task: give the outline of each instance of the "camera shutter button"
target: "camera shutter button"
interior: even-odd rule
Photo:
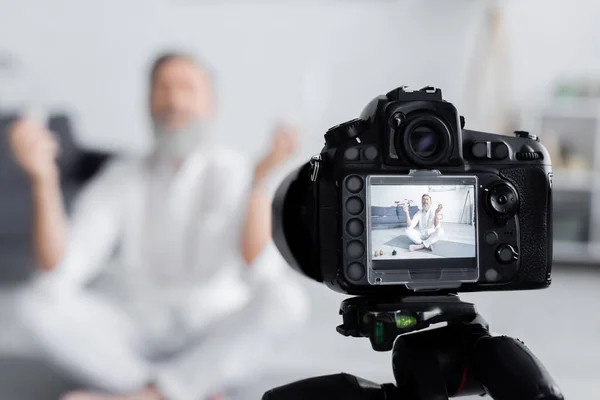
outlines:
[[[526,131],[515,131],[514,133],[516,137],[528,139],[532,140],[539,141],[539,137],[535,135],[533,135]]]

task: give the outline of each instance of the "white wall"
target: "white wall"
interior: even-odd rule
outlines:
[[[406,199],[410,200],[413,204],[421,207],[421,196],[426,193],[430,194],[432,201],[432,207],[436,208],[440,203],[444,205],[443,212],[443,221],[455,223],[459,222],[466,198],[468,193],[470,204],[473,204],[474,197],[474,193],[472,189],[467,193],[469,189],[463,186],[455,186],[453,190],[441,191],[437,192],[428,185],[385,186],[371,186],[370,200],[371,206],[394,206],[396,201],[404,202]]]
[[[473,1],[433,1],[435,8],[423,7],[421,1],[329,1],[315,2],[287,1],[277,5],[236,2],[133,0],[80,1],[76,0],[22,0],[18,1],[0,0],[2,19],[0,26],[0,51],[9,50],[17,55],[24,68],[12,82],[4,82],[4,91],[0,95],[0,104],[18,105],[36,103],[63,107],[76,113],[80,139],[85,145],[134,148],[144,144],[147,131],[145,105],[147,64],[156,51],[174,46],[192,50],[206,59],[217,72],[221,112],[220,135],[228,134],[237,147],[255,153],[265,141],[272,123],[279,117],[290,117],[301,121],[305,137],[304,156],[316,152],[322,144],[322,135],[328,127],[356,116],[370,99],[404,83],[418,88],[429,84],[442,86],[449,99],[459,97],[463,68],[461,53],[467,37],[466,28],[474,18],[468,7]]]
[[[470,53],[485,21],[481,19],[484,2],[477,0],[299,1],[291,0],[278,2],[185,0],[113,0],[91,1],[69,0],[0,0],[0,51],[14,53],[22,67],[18,74],[0,76],[0,106],[44,105],[67,109],[76,116],[79,140],[91,146],[137,149],[147,143],[146,104],[146,75],[148,63],[156,51],[174,46],[192,50],[205,58],[218,73],[218,88],[222,117],[216,131],[223,139],[254,155],[261,150],[273,121],[283,116],[300,120],[305,140],[300,156],[305,157],[317,151],[322,143],[322,135],[328,127],[357,115],[370,98],[401,84],[417,87],[432,85],[443,87],[446,98],[456,103],[467,119],[468,128],[495,129],[491,117],[498,99],[482,85],[477,88],[464,88]],[[549,83],[555,75],[600,69],[600,44],[595,33],[600,10],[595,1],[539,0],[507,0],[505,4],[507,33],[510,46],[511,98],[518,104],[528,104],[545,99]],[[495,82],[491,74],[487,82]]]
[[[589,78],[600,81],[600,47],[599,32],[600,8],[597,0],[498,0],[504,12],[504,25],[503,36],[507,44],[506,50],[507,62],[500,58],[492,60],[484,81],[479,87],[465,87],[465,94],[471,93],[478,94],[472,99],[463,96],[461,109],[467,117],[467,124],[473,123],[470,128],[492,130],[497,129],[500,115],[494,112],[498,108],[508,107],[509,111],[519,113],[521,109],[532,110],[544,106],[552,95],[555,83],[561,78]],[[479,35],[483,32],[483,25],[490,23],[482,19],[472,33]],[[521,125],[520,129],[538,129],[534,120],[531,126]],[[511,102],[507,105],[503,104],[501,96],[506,96]],[[506,72],[501,71],[505,66]]]
[[[511,44],[511,62],[514,80],[513,86],[515,98],[525,101],[543,101],[555,80],[555,76],[574,76],[591,73],[593,76],[600,77],[598,73],[600,66],[600,41],[598,37],[599,32],[600,8],[596,0],[577,0],[573,1],[561,0],[508,0],[506,5],[508,34]]]

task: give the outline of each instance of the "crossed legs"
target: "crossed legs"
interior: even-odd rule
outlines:
[[[441,226],[437,226],[429,235],[423,235],[418,231],[413,228],[406,228],[406,233],[407,237],[415,244],[409,246],[409,251],[414,251],[418,250],[425,249],[431,250],[431,245],[438,241],[440,239],[444,232]]]
[[[48,358],[79,380],[114,395],[105,395],[90,393],[71,393],[62,400],[163,400],[163,393],[170,400],[204,399],[229,384],[251,381],[262,367],[275,342],[284,342],[288,334],[304,322],[308,312],[303,295],[293,282],[282,281],[278,285],[264,284],[244,308],[213,325],[205,340],[188,348],[186,352],[165,363],[157,364],[149,362],[138,348],[139,336],[138,327],[119,309],[102,297],[88,291],[64,293],[32,289],[24,292],[19,305],[23,320]],[[161,393],[153,387],[155,382]]]

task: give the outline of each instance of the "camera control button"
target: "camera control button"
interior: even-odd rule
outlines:
[[[538,136],[530,134],[529,132],[525,131],[515,131],[514,133],[516,137],[528,139],[532,140],[539,141],[539,140]]]
[[[485,279],[489,282],[494,282],[498,280],[499,279],[499,275],[497,271],[493,269],[490,269],[486,271],[485,275]]]
[[[487,244],[492,245],[496,244],[498,240],[498,235],[496,232],[492,231],[485,233],[485,240]]]
[[[364,252],[364,245],[359,241],[351,241],[347,246],[347,254],[352,258],[359,258],[363,256]]]
[[[352,176],[347,178],[345,185],[346,185],[347,190],[353,193],[357,193],[361,191],[363,187],[363,180],[358,176]]]
[[[518,195],[515,189],[514,189],[505,182],[497,184],[486,190],[487,194],[487,204],[494,214],[508,216],[514,215],[519,207]]]
[[[484,142],[477,142],[472,145],[471,150],[472,155],[476,158],[487,158],[488,150],[488,143]]]
[[[518,254],[514,247],[508,244],[501,244],[496,250],[496,256],[499,262],[506,264],[512,263],[518,259]]]
[[[352,219],[347,223],[346,228],[347,231],[351,236],[356,237],[360,236],[364,231],[364,225],[362,221],[358,219]]]
[[[365,275],[365,268],[362,264],[354,262],[354,263],[349,264],[346,270],[348,278],[349,278],[354,281],[359,281],[363,279]]]
[[[496,143],[493,149],[493,155],[492,153],[494,159],[501,160],[507,158],[509,154],[509,150],[507,145],[506,144],[501,142],[502,143]]]
[[[353,197],[349,199],[348,199],[346,203],[346,211],[353,215],[357,215],[361,213],[364,209],[364,205],[361,199],[357,197]]]
[[[359,156],[360,154],[358,149],[354,147],[350,147],[344,152],[344,156],[345,160],[350,161],[355,161],[359,160]]]
[[[368,127],[367,121],[358,118],[335,126],[329,129],[325,134],[325,140],[328,145],[334,146],[356,137],[363,133]]]
[[[364,155],[367,160],[372,161],[376,160],[379,154],[377,148],[373,146],[370,146],[364,150]]]

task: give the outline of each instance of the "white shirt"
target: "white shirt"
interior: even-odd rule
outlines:
[[[413,229],[418,228],[422,234],[431,234],[435,229],[435,211],[431,206],[427,212],[423,212],[422,209],[415,214],[411,220],[411,226]]]
[[[53,272],[39,281],[52,290],[67,292],[81,288],[103,271],[116,248],[118,257],[111,277],[123,306],[149,331],[156,331],[157,336],[163,336],[170,325],[174,313],[195,331],[207,326],[212,320],[241,308],[251,296],[252,282],[275,279],[288,269],[272,243],[263,252],[251,266],[245,265],[240,252],[241,228],[245,218],[253,168],[242,156],[220,146],[210,145],[194,154],[175,172],[168,163],[154,163],[148,158],[128,161],[116,160],[107,165],[81,193],[74,208],[66,254]]]

